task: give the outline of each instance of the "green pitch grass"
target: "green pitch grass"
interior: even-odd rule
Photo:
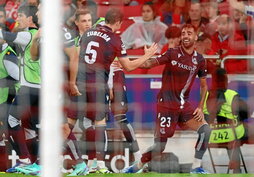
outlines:
[[[205,177],[203,176],[212,177],[254,177],[254,174],[210,174],[206,175],[202,174],[168,174],[150,173],[144,173],[140,174],[103,174],[90,174],[85,177]],[[18,174],[14,174],[0,173],[0,177],[35,177],[33,176]],[[66,175],[63,176],[66,177]]]

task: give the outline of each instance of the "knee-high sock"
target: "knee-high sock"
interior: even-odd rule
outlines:
[[[67,139],[64,143],[64,144],[66,147],[66,148],[70,154],[71,158],[77,161],[77,162],[81,162],[83,161],[81,157],[81,154],[78,147],[77,143],[76,138],[73,133],[74,132],[71,132]]]
[[[33,163],[37,161],[38,160],[39,146],[39,142],[37,138],[37,137],[34,138],[26,140],[26,142],[31,158],[31,162]]]
[[[97,160],[104,161],[105,155],[106,150],[107,152],[107,140],[106,125],[96,125],[95,127],[95,131],[96,135],[95,133],[96,143],[96,154]]]
[[[195,146],[195,158],[199,159],[203,159],[202,158],[204,154],[207,149],[210,136],[211,130],[208,124],[205,124],[203,125],[199,128],[197,132],[198,132],[198,139]]]
[[[3,140],[1,141],[0,142],[0,171],[6,171],[7,167],[7,164],[8,160],[6,148],[4,140]]]
[[[139,151],[139,147],[137,141],[133,127],[131,125],[127,119],[126,114],[122,114],[120,115],[115,115],[115,118],[118,122],[121,128],[121,130],[122,130],[127,142],[129,143],[131,152],[134,152],[132,153]]]
[[[153,156],[156,156],[161,154],[165,149],[167,141],[167,138],[156,138],[154,141],[153,147],[152,145],[150,148],[148,148],[147,152],[146,152],[143,154],[142,155],[141,161],[143,164],[148,162],[151,161]]]
[[[86,139],[87,144],[86,148],[87,146],[87,152],[89,161],[90,160],[94,160],[92,159],[96,158],[96,153],[95,138],[95,130],[93,126],[88,127],[85,131],[84,131]]]

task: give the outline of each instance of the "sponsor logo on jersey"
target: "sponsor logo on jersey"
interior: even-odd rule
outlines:
[[[189,66],[185,64],[183,64],[174,60],[172,60],[171,63],[174,67],[175,65],[180,68],[190,71],[195,71],[197,67],[195,65],[193,66]]]

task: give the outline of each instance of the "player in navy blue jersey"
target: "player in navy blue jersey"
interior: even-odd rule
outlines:
[[[80,55],[78,82],[84,84],[80,86],[80,91],[85,98],[87,103],[85,110],[85,114],[78,115],[91,119],[95,125],[96,150],[97,164],[100,173],[108,173],[104,160],[104,153],[106,149],[106,119],[108,115],[109,92],[107,84],[110,66],[113,61],[117,56],[123,68],[129,71],[136,69],[157,52],[157,45],[153,44],[150,48],[146,50],[145,54],[136,60],[131,61],[128,57],[124,46],[119,36],[114,33],[116,31],[121,27],[123,16],[122,12],[117,9],[111,9],[106,13],[105,20],[105,25],[103,26],[98,25],[97,27],[86,32],[81,38]],[[86,91],[82,93],[82,89]]]
[[[201,166],[201,160],[207,148],[211,130],[204,119],[204,115],[202,111],[205,95],[207,91],[206,76],[206,62],[204,58],[194,50],[194,44],[197,39],[196,28],[192,25],[188,24],[183,26],[181,33],[181,46],[169,50],[155,59],[148,60],[142,67],[149,68],[155,66],[164,64],[166,65],[162,76],[162,87],[157,98],[157,112],[154,145],[151,147],[143,154],[140,162],[128,167],[123,170],[126,173],[134,173],[142,169],[144,165],[151,160],[152,156],[159,155],[164,151],[168,138],[173,136],[177,125],[186,126],[191,129],[197,131],[199,136],[195,148],[195,156],[192,168],[191,173],[208,173]],[[194,80],[198,76],[200,80],[200,101],[198,107],[194,109],[188,99],[190,90]]]

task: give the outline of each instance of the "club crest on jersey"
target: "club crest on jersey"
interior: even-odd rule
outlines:
[[[173,60],[172,59],[171,63],[173,66],[177,64],[177,61]]]
[[[165,129],[166,128],[160,128],[160,133],[162,134],[166,134]]]
[[[197,64],[197,59],[196,58],[192,58],[192,60],[193,64],[197,65],[198,63]]]

